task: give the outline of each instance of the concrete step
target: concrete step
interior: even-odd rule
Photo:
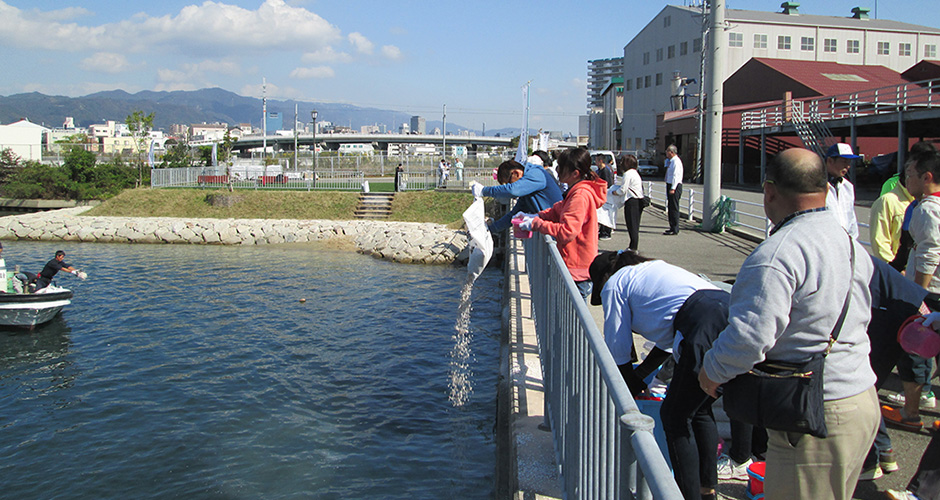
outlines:
[[[391,212],[394,193],[360,193],[359,199],[357,207],[354,211],[354,216],[358,219],[367,219],[376,220],[387,219]]]

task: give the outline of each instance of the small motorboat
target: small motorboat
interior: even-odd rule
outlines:
[[[70,304],[73,294],[71,290],[59,287],[53,284],[39,290],[31,291],[29,286],[15,273],[8,273],[5,268],[4,260],[0,258],[0,286],[6,285],[5,290],[0,290],[0,327],[6,326],[32,328],[52,320],[64,307]]]

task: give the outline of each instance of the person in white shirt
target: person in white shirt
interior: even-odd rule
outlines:
[[[671,145],[666,148],[665,154],[666,158],[665,166],[666,168],[666,174],[665,178],[667,197],[667,210],[669,225],[669,229],[662,234],[667,235],[677,235],[679,232],[679,204],[682,192],[683,166],[681,159],[678,155],[678,151],[676,145]]]
[[[626,155],[621,157],[618,163],[618,174],[621,180],[617,194],[625,197],[624,209],[625,223],[630,238],[629,249],[636,251],[638,246],[640,219],[642,214],[644,194],[642,187],[642,181],[637,169],[638,161],[634,155]]]
[[[855,199],[854,186],[846,177],[852,165],[852,160],[860,157],[854,154],[850,145],[843,143],[838,143],[833,145],[828,149],[826,157],[826,168],[828,175],[828,191],[826,199],[826,207],[834,212],[835,216],[850,235],[857,240],[859,235],[857,218],[855,212]]]

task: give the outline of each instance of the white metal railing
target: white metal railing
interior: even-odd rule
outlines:
[[[793,122],[794,105],[801,105],[807,112],[808,118],[815,120],[831,120],[872,115],[917,109],[929,109],[940,106],[940,98],[933,98],[940,90],[940,79],[933,79],[827,97],[797,99],[790,103],[783,103],[755,110],[743,112],[741,118],[741,128],[745,130],[759,128],[779,126]]]
[[[554,241],[550,236],[538,235],[524,242],[531,293],[531,300],[542,365],[547,417],[553,433],[556,454],[566,498],[642,499],[681,499],[682,495],[652,432],[655,421],[638,409],[605,343],[604,339],[561,258]]]
[[[732,211],[733,215],[732,226],[749,229],[751,235],[764,238],[768,237],[773,225],[763,212],[763,204],[728,197],[732,204]],[[703,219],[703,205],[701,196],[697,197],[695,189],[689,189],[682,194],[687,196],[685,205],[687,220],[691,221]],[[654,202],[660,202],[665,210],[666,204],[665,184],[646,181],[646,195],[651,197]],[[862,222],[856,223],[860,229],[868,229],[869,225]],[[867,247],[871,246],[870,242],[859,239],[859,243]],[[751,210],[739,209],[739,206],[752,209]]]
[[[335,190],[360,190],[365,179],[362,172],[344,171],[304,172],[298,175],[291,173],[283,173],[279,170],[265,171],[247,178],[237,173],[229,176],[224,168],[201,167],[151,169],[151,188],[190,187],[217,188],[230,186],[235,189]]]

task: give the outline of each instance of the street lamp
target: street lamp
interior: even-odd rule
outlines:
[[[316,121],[318,114],[317,110],[315,109],[311,111],[313,135],[314,164],[314,173],[317,169],[317,160],[316,133]]]

